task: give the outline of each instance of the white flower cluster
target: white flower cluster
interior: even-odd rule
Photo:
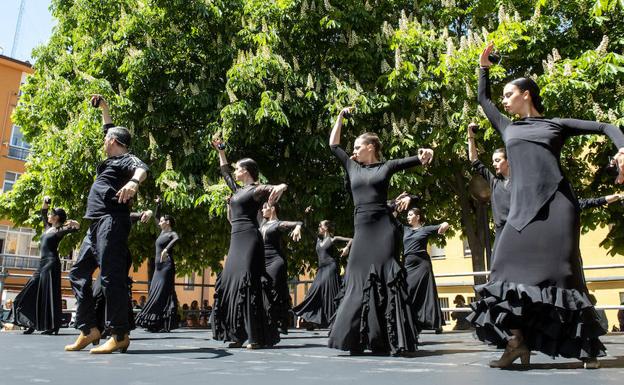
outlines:
[[[601,42],[598,47],[597,46],[596,52],[602,55],[606,54],[609,42],[609,39],[607,35],[604,35],[602,38]]]

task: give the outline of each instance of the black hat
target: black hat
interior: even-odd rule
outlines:
[[[65,222],[67,218],[67,215],[64,209],[60,208],[52,208],[51,211],[53,214],[58,216],[61,224]]]

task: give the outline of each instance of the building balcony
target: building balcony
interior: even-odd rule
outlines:
[[[10,146],[9,145],[8,157],[11,158],[25,161],[30,153],[30,150],[22,147]]]
[[[26,256],[15,255],[5,254],[0,254],[0,270],[16,269],[25,270],[35,270],[39,267],[40,261],[40,257]],[[74,264],[74,260],[61,258],[61,272],[68,272]]]

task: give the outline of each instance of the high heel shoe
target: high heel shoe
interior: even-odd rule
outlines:
[[[597,358],[586,358],[588,359],[583,359],[583,365],[585,369],[596,369],[600,368],[600,364]]]
[[[31,327],[23,331],[23,334],[25,335],[34,334],[32,333],[36,330],[35,329]]]
[[[254,350],[262,348],[261,347],[261,345],[257,343],[250,343],[246,345],[246,349],[250,350]]]
[[[112,334],[105,344],[97,347],[90,350],[90,354],[110,354],[116,351],[120,351],[122,353],[126,353],[130,343],[129,336],[128,334],[125,334],[122,340],[118,340],[116,335]]]
[[[59,329],[60,328],[56,328],[54,329],[50,329],[42,332],[41,334],[44,335],[58,335]]]
[[[89,334],[85,335],[82,331],[77,339],[73,344],[65,346],[65,351],[77,351],[81,350],[90,344],[96,345],[100,342],[101,335],[98,329],[94,327],[95,328],[91,328]]]
[[[492,368],[505,368],[510,367],[513,362],[520,357],[522,365],[529,365],[530,361],[530,350],[524,344],[520,344],[520,345],[514,348],[508,345],[500,359],[496,360],[490,361],[489,366]]]

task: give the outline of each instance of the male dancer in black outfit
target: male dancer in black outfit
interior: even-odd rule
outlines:
[[[106,301],[106,327],[111,330],[112,336],[105,344],[89,351],[96,354],[109,353],[119,350],[124,353],[129,345],[129,335],[127,273],[128,237],[130,229],[130,214],[129,203],[136,194],[140,183],[146,178],[148,168],[141,160],[127,152],[132,138],[127,128],[114,126],[111,119],[106,101],[99,95],[95,95],[91,100],[93,107],[101,107],[104,124],[104,148],[108,158],[97,167],[97,175],[89,193],[85,218],[92,220],[87,237],[92,247],[83,248],[69,275],[77,301],[76,327],[82,331],[75,343],[66,346],[65,351],[79,351],[91,343],[98,344],[101,336],[97,326],[92,289],[92,275],[96,268],[100,268],[101,282]]]

